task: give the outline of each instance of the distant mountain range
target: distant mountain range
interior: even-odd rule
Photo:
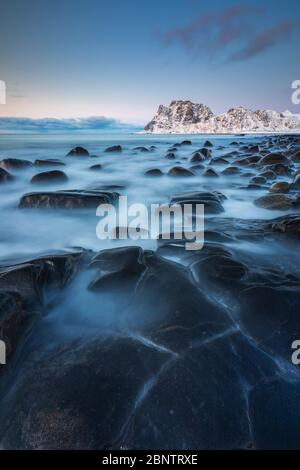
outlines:
[[[233,108],[220,115],[214,115],[210,108],[203,104],[198,104],[187,101],[174,100],[167,106],[160,105],[157,112],[151,121],[145,126],[144,131],[147,133],[175,133],[186,134],[209,133],[231,133],[278,132],[283,132],[300,131],[300,121],[288,111],[282,113],[271,110],[262,110],[252,111],[243,107]]]

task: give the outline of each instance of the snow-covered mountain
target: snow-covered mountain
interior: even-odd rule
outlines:
[[[144,131],[147,133],[180,133],[184,134],[207,133],[228,133],[261,132],[283,132],[300,130],[300,122],[292,114],[287,111],[283,113],[270,110],[262,110],[252,111],[243,107],[231,108],[227,112],[220,115],[214,115],[210,108],[202,104],[198,104],[187,101],[174,100],[167,106],[160,105],[157,112],[151,121],[145,126]]]

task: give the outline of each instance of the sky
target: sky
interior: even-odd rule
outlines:
[[[80,0],[1,0],[0,31],[0,80],[5,81],[7,90],[6,105],[0,105],[0,116],[11,117],[68,119],[97,117],[99,126],[102,115],[104,127],[115,122],[122,122],[144,125],[151,119],[160,104],[168,104],[175,99],[186,99],[208,105],[214,113],[221,113],[235,106],[244,106],[253,109],[263,108],[300,113],[300,107],[291,103],[291,83],[300,78],[299,52],[300,40],[300,0],[233,1],[205,0]]]

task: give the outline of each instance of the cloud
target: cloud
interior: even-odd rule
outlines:
[[[284,21],[274,26],[264,27],[265,29],[261,32],[261,20],[265,20],[265,13],[263,9],[254,5],[246,4],[241,4],[216,12],[212,12],[205,15],[199,16],[189,23],[181,27],[175,28],[160,35],[160,40],[166,45],[176,44],[182,47],[195,56],[203,55],[212,60],[224,62],[233,60],[237,61],[247,59],[259,54],[265,50],[274,46],[281,40],[286,39],[293,29],[294,25],[289,21]]]
[[[18,132],[23,133],[51,133],[74,132],[101,132],[135,131],[140,129],[138,127],[133,125],[124,123],[114,119],[101,116],[97,117],[63,119],[47,118],[40,119],[8,117],[0,117],[0,133]]]
[[[277,25],[262,32],[256,36],[242,50],[235,53],[231,56],[231,60],[245,60],[255,56],[259,54],[265,50],[270,48],[274,46],[279,42],[283,40],[289,36],[293,29],[293,24],[289,21],[283,21]]]

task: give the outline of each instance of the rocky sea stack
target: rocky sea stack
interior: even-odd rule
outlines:
[[[256,132],[284,132],[296,130],[300,131],[300,123],[295,119],[291,113],[287,111],[283,113],[270,110],[261,110],[253,111],[243,107],[233,108],[220,115],[215,115],[209,107],[203,104],[198,104],[188,101],[174,100],[167,106],[160,105],[157,112],[151,121],[146,125],[144,129],[146,133],[185,133],[189,134],[208,133],[236,133],[247,132],[251,133]]]

